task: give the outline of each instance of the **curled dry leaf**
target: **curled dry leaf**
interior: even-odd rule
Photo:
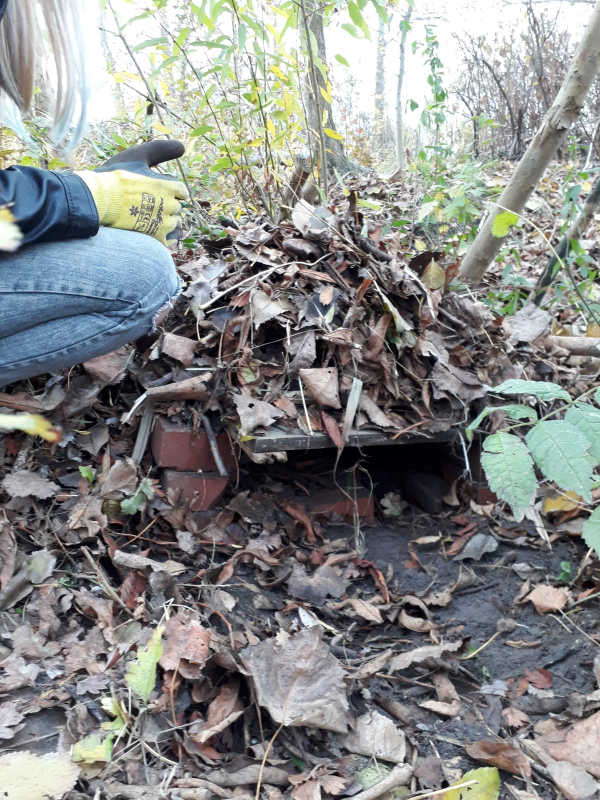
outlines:
[[[288,726],[306,726],[328,730],[339,733],[346,733],[350,719],[343,669],[321,637],[321,627],[313,626],[291,636],[281,633],[274,639],[263,641],[242,651],[240,655],[246,674],[252,678],[258,704],[267,709],[276,723],[284,723]]]
[[[442,659],[444,655],[457,653],[463,647],[463,640],[455,642],[448,642],[438,645],[427,645],[401,654],[395,657],[391,662],[389,668],[390,673],[408,668],[414,664],[421,664],[425,663],[429,660]]]
[[[507,742],[496,742],[488,740],[481,740],[465,746],[467,753],[473,759],[519,776],[531,777],[531,766],[529,761],[521,750]]]

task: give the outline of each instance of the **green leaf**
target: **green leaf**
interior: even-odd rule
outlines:
[[[163,61],[147,78],[148,82],[152,82],[155,77],[164,69],[180,60],[179,57],[180,56],[176,55],[175,56],[171,56]]]
[[[103,740],[98,732],[87,736],[74,744],[71,757],[74,762],[81,762],[91,764],[101,762],[108,762],[111,760],[113,747],[113,737],[111,734]]]
[[[596,461],[596,463],[600,463],[600,409],[587,403],[577,402],[568,409],[564,419],[580,431],[587,439],[591,445],[589,451]]]
[[[492,389],[493,394],[518,395],[518,394],[533,395],[543,401],[548,401],[558,399],[570,401],[571,399],[569,394],[559,386],[553,383],[538,381],[530,381],[515,379],[511,379]]]
[[[493,237],[502,238],[507,236],[511,227],[515,225],[518,221],[518,215],[508,211],[497,214],[493,222],[492,233]]]
[[[502,406],[487,406],[466,429],[467,440],[472,441],[473,433],[480,425],[485,418],[492,413],[498,411],[504,411],[510,418],[515,420],[526,419],[537,421],[538,417],[537,412],[533,409],[527,406],[512,404]]]
[[[506,501],[510,506],[517,521],[521,521],[525,513],[535,498],[537,484],[531,456],[525,444],[517,436],[504,432],[499,432],[485,439],[484,451],[481,457],[481,462],[491,489],[502,500]]]
[[[202,136],[213,131],[214,127],[210,125],[206,124],[195,129],[189,134],[191,138]]]
[[[89,466],[79,466],[79,470],[81,475],[88,480],[90,484],[94,482],[94,474],[92,470]]]
[[[352,21],[363,33],[367,39],[371,40],[371,36],[369,28],[364,19],[362,14],[357,5],[353,0],[350,0],[348,7],[349,14]]]
[[[126,673],[125,682],[138,697],[146,704],[149,696],[154,688],[156,681],[156,668],[163,651],[163,646],[161,640],[164,626],[160,626],[154,632],[147,646],[138,651],[138,659],[130,664]]]
[[[356,28],[352,25],[348,23],[341,24],[341,28],[345,30],[349,33],[355,38],[359,39],[360,37],[358,32]]]
[[[120,507],[123,513],[129,515],[133,515],[140,511],[144,505],[145,499],[143,493],[138,491],[132,496],[121,501]]]
[[[385,24],[389,24],[390,21],[389,16],[384,6],[380,4],[377,0],[372,0],[372,2],[375,7],[380,18]]]
[[[155,47],[155,46],[167,43],[167,37],[157,37],[159,38],[150,39],[143,42],[133,47],[131,51],[135,52],[139,51],[148,47]]]
[[[586,437],[573,425],[564,420],[549,420],[539,422],[527,435],[526,439],[530,451],[536,463],[545,477],[554,482],[564,491],[574,491],[586,500],[591,502],[591,478],[594,464],[588,454],[590,444]]]
[[[337,54],[336,56],[335,54],[335,59],[341,64],[346,67],[350,68],[350,65],[346,58],[341,55]]]
[[[475,785],[459,789],[455,789],[451,786],[447,789],[442,800],[498,800],[500,793],[501,785],[499,772],[497,768],[493,767],[485,767],[466,772],[458,782],[459,785],[475,780],[479,782]]]
[[[592,547],[599,556],[600,554],[600,507],[597,507],[583,525],[582,532],[582,537],[588,547]]]

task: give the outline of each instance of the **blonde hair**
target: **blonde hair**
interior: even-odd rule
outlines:
[[[74,124],[75,130],[71,138],[73,143],[79,139],[83,132],[89,96],[89,83],[86,68],[85,46],[83,32],[83,0],[8,0],[6,11],[0,25],[0,94],[4,106],[7,100],[12,101],[20,113],[26,115],[31,111],[37,82],[42,74],[43,56],[50,55],[55,71],[55,88],[53,140],[58,143],[65,139]]]

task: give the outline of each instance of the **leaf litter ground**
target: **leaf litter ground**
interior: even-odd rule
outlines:
[[[257,467],[244,459],[221,508],[195,513],[159,487],[143,433],[144,405],[135,403],[145,389],[157,412],[201,426],[201,413],[241,438],[265,435],[273,425],[305,433],[324,430],[339,447],[354,377],[363,383],[353,425],[373,430],[436,432],[464,424],[464,408],[485,395],[485,387],[512,377],[537,378],[549,364],[555,381],[575,392],[589,388],[590,371],[543,344],[548,321],[498,318],[476,299],[451,292],[452,264],[433,249],[410,262],[412,243],[388,230],[377,213],[363,220],[358,207],[340,198],[335,212],[301,210],[276,229],[253,223],[229,232],[228,250],[190,255],[181,266],[188,285],[165,332],[95,361],[65,377],[14,387],[1,398],[5,408],[42,412],[65,429],[61,447],[40,446],[19,433],[2,437],[3,507],[0,519],[0,740],[0,786],[9,800],[41,796],[95,799],[161,796],[177,798],[284,797],[299,800],[359,796],[385,778],[395,796],[439,791],[474,776],[477,786],[445,791],[447,800],[475,791],[479,799],[552,797],[556,787],[568,797],[589,797],[599,790],[598,562],[582,545],[577,507],[558,502],[533,522],[518,523],[502,509],[476,503],[477,487],[462,479],[448,489],[435,517],[423,516],[408,478],[416,469],[433,474],[447,455],[439,451],[428,466],[414,450],[367,458],[354,451],[343,454],[337,480],[349,491],[375,492],[377,517],[371,526],[310,513],[311,496],[330,487],[333,458],[326,456]],[[535,526],[544,526],[553,548],[548,550]],[[36,770],[46,778],[43,788],[29,776]],[[200,309],[223,291],[226,298]]]

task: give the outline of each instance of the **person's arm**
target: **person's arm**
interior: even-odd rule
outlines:
[[[99,227],[99,216],[92,194],[83,180],[75,174],[64,172],[56,172],[29,167],[14,166],[0,172],[0,207],[8,205],[23,235],[22,244],[74,238],[87,238],[97,234]]]

